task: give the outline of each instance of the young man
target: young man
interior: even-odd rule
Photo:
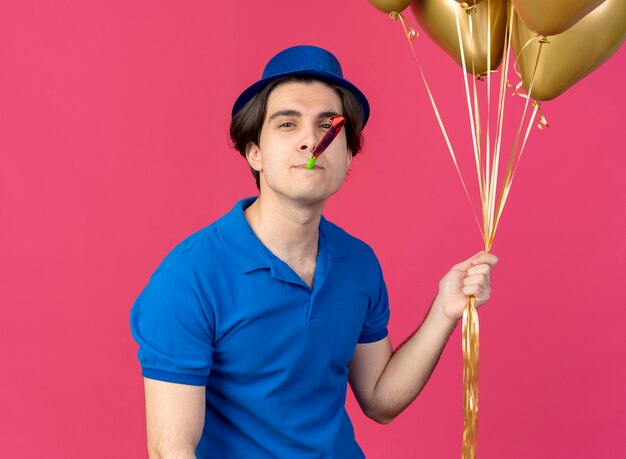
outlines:
[[[309,45],[285,49],[269,61],[261,80],[243,92],[234,105],[231,135],[236,148],[246,158],[258,183],[259,197],[241,200],[226,216],[183,241],[163,261],[136,302],[130,315],[133,335],[140,346],[139,355],[145,383],[148,447],[151,457],[314,458],[363,458],[344,407],[348,380],[364,413],[380,423],[388,423],[412,402],[427,381],[451,332],[462,314],[467,295],[476,295],[478,306],[489,299],[490,271],[497,261],[494,255],[480,253],[455,266],[440,282],[438,296],[417,332],[394,352],[386,332],[389,315],[387,292],[377,258],[369,247],[321,217],[327,199],[340,189],[353,156],[359,152],[361,131],[370,113],[366,97],[343,77],[339,63],[330,52]],[[312,150],[329,128],[329,117],[340,114],[347,118],[346,127],[321,156],[312,170],[305,169]]]

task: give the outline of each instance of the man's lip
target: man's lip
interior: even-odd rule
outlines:
[[[307,165],[307,163],[304,163],[300,164],[293,166],[295,168],[302,168],[306,169]],[[314,169],[324,169],[324,167],[320,166],[316,164],[315,164],[313,168]]]

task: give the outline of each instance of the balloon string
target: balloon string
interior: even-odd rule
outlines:
[[[533,124],[540,107],[539,103],[535,101],[533,105],[534,108],[530,117],[522,143],[519,152],[516,152],[521,132],[531,97],[536,75],[540,60],[541,52],[544,44],[549,42],[544,37],[539,39],[539,46],[536,57],[531,77],[528,94],[525,98],[526,100],[523,112],[507,167],[503,186],[497,211],[496,222],[493,229],[494,235],[498,225],[516,172],[527,142]],[[539,126],[544,122],[547,124],[542,114]],[[511,26],[515,16],[511,15]],[[522,50],[523,51],[528,44],[528,42]]]
[[[417,35],[413,28],[407,29],[404,16],[398,12],[394,11],[390,13],[390,17],[393,21],[399,19],[403,29],[419,71],[427,92],[428,96],[447,146],[459,177],[472,211],[479,230],[484,240],[484,234],[480,224],[460,169],[452,146],[432,93],[413,45],[412,41]]]
[[[521,90],[523,83],[523,78],[521,73],[517,67],[516,61],[513,66],[515,72],[519,80],[515,86],[507,80],[507,87],[513,89],[512,95],[527,99],[531,96],[522,92]],[[517,56],[518,61],[521,56],[531,44],[537,40],[541,49],[541,45],[550,43],[547,37],[542,35],[537,35],[527,40],[527,41],[521,49]],[[546,118],[543,114],[541,104],[536,100],[532,103],[537,109],[539,116],[539,120],[536,125],[538,129],[542,130],[549,127],[549,124]],[[537,58],[533,72],[532,80],[533,82],[539,59]]]
[[[542,108],[541,104],[537,101],[535,100],[532,104],[538,109],[539,119],[537,126],[541,131],[545,128],[549,128],[550,126],[545,116],[543,115]]]
[[[478,345],[479,341],[478,318],[475,308],[475,297],[471,296],[467,301],[463,314],[462,333],[462,345],[464,365],[463,375],[464,409],[464,426],[462,442],[462,459],[472,459],[476,457],[478,417],[478,387],[479,383],[478,372]],[[477,93],[475,79],[473,83],[473,93],[474,111],[472,111],[472,99],[468,81],[464,45],[461,30],[458,9],[455,9],[455,19],[461,59],[461,69],[463,76],[476,165],[481,197],[484,233],[482,233],[485,244],[487,245],[486,237],[489,229],[487,225],[489,218],[486,202],[485,190],[482,185],[483,181],[483,176],[481,168],[479,113],[477,102]],[[466,9],[468,16],[471,52],[472,75],[475,75],[473,44],[473,26],[471,13]]]
[[[544,114],[543,115],[542,107],[539,101],[534,100],[532,105],[537,108],[537,112],[539,116],[539,120],[537,122],[536,127],[540,130],[551,127],[550,126]],[[517,96],[524,99],[528,99],[530,95],[523,93],[520,89],[524,83],[520,80],[515,86],[507,81],[507,86],[513,90],[512,96]],[[516,68],[515,70],[517,74],[521,77]]]
[[[509,160],[500,197],[500,200],[497,211],[496,223],[493,229],[494,235],[498,225],[516,172],[528,139],[533,124],[539,108],[539,103],[533,103],[534,108],[529,120],[519,152],[516,152],[523,125],[531,98],[537,70],[540,60],[541,53],[543,46],[547,41],[543,40],[539,40],[539,46],[530,82],[529,89],[520,123],[517,131],[512,151]]]
[[[478,406],[479,356],[479,325],[477,312],[475,306],[475,297],[471,295],[468,299],[463,311],[462,328],[462,345],[464,365],[463,377],[464,393],[464,424],[462,454],[463,459],[476,459],[478,415]]]
[[[490,46],[487,46],[487,133],[486,138],[485,171],[485,186],[488,187],[490,182],[489,181],[490,155],[491,129],[490,125],[491,121],[491,45],[491,15],[487,14],[487,44]],[[491,12],[491,0],[487,0],[487,10]],[[483,201],[483,208],[486,208],[486,198]],[[485,227],[485,233],[487,233],[487,229]],[[485,212],[483,209],[483,215]]]
[[[466,62],[462,39],[458,14],[458,9],[455,9],[455,18],[462,63],[462,72],[464,80],[467,104],[475,161],[481,199],[481,203],[484,203],[485,192],[484,194],[483,177],[481,171],[481,164],[480,115],[479,110],[476,84],[476,80],[473,78],[473,99],[470,95],[469,87],[466,69]],[[470,44],[472,51],[470,55],[471,59],[472,75],[476,75],[474,61],[472,17],[473,13],[469,12],[476,10],[467,8],[470,37]],[[482,234],[486,234],[486,229],[484,226],[485,217],[484,212],[484,205],[481,205],[483,220],[483,230]]]
[[[491,149],[491,16],[487,13],[487,121],[486,150],[483,156],[480,112],[476,83],[473,79],[471,92],[466,71],[467,66],[458,10],[455,10],[456,23],[473,145],[480,192],[483,224],[479,223],[476,213],[448,135],[414,47],[412,41],[417,36],[414,29],[407,30],[404,16],[397,12],[391,12],[390,17],[395,20],[399,19],[417,65],[442,133],[485,244],[485,250],[489,252],[493,243],[498,225],[535,119],[539,115],[539,128],[548,127],[548,123],[542,113],[540,103],[533,101],[533,108],[520,145],[520,139],[528,110],[542,45],[547,40],[543,36],[538,52],[529,89],[529,95],[525,95],[520,92],[521,81],[514,89],[515,94],[527,98],[505,172],[498,197],[498,174],[502,146],[506,92],[507,87],[513,87],[507,80],[511,61],[511,42],[514,15],[510,5],[509,18],[507,22],[504,40],[505,57],[502,68],[497,106],[497,115],[493,153]],[[464,367],[463,379],[464,385],[464,426],[462,455],[463,459],[472,459],[476,458],[478,410],[478,400],[479,326],[474,297],[469,297],[463,312],[463,327],[462,331]],[[471,71],[475,76],[474,47],[474,33],[471,15],[476,12],[475,2],[470,7],[468,3],[463,6],[468,16],[471,51]],[[522,52],[531,44],[531,40],[522,47]],[[490,0],[486,1],[490,13]],[[514,64],[514,71],[521,77]]]

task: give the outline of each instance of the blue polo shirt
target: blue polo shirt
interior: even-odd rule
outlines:
[[[286,264],[264,247],[247,222],[243,211],[255,198],[241,200],[226,216],[183,241],[162,262],[133,306],[131,314],[131,331],[139,346],[138,355],[145,378],[206,387],[206,415],[203,433],[196,452],[198,457],[225,458],[362,458],[363,454],[355,441],[353,429],[344,407],[347,387],[348,366],[357,343],[375,342],[386,337],[389,313],[387,292],[379,263],[371,248],[322,217],[320,222],[317,265],[312,289]]]

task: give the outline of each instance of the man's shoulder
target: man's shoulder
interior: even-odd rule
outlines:
[[[191,269],[195,271],[202,269],[209,269],[211,265],[220,260],[223,254],[224,246],[220,232],[233,218],[233,213],[237,212],[238,203],[233,209],[205,227],[191,234],[185,238],[172,249],[159,266],[157,271],[165,269],[180,270]]]
[[[376,258],[374,251],[370,245],[364,241],[347,232],[346,230],[334,223],[324,219],[322,225],[323,231],[327,234],[330,241],[334,246],[336,251],[343,252],[347,255],[356,255]]]
[[[173,248],[160,265],[157,270],[168,269],[172,270],[190,268],[194,270],[210,268],[214,264],[220,262],[223,258],[225,248],[224,237],[232,237],[229,233],[237,233],[244,221],[243,210],[254,198],[246,198],[237,202],[231,210],[207,226],[189,235]]]
[[[166,269],[175,270],[187,267],[196,267],[206,264],[207,260],[211,259],[210,255],[220,248],[217,244],[219,237],[217,233],[217,220],[205,227],[193,233],[186,237],[173,248],[165,257],[157,269],[157,271]]]

